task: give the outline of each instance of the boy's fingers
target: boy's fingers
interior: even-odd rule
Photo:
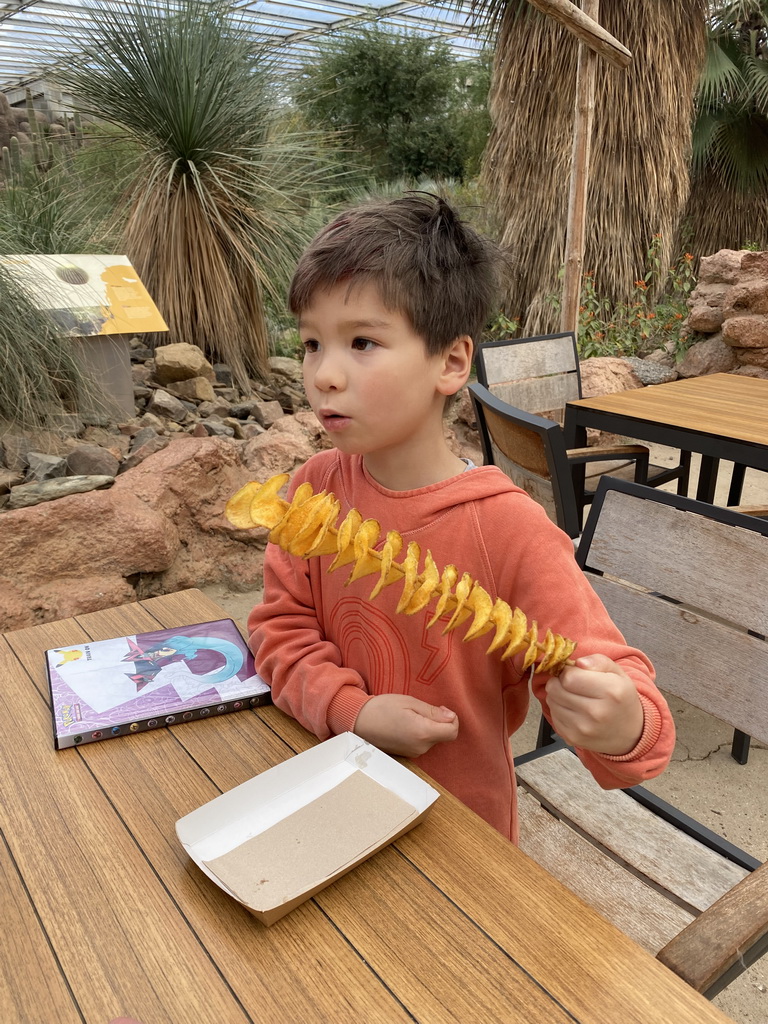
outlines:
[[[616,671],[617,667],[615,663],[610,658],[603,654],[595,654],[578,658],[575,661],[576,667],[592,671],[603,672],[607,672]]]

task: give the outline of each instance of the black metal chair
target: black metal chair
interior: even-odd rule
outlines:
[[[486,465],[496,465],[543,506],[552,520],[572,538],[579,538],[582,525],[571,476],[571,465],[613,460],[622,455],[631,457],[637,480],[644,482],[647,471],[649,454],[647,448],[639,445],[566,450],[562,428],[552,420],[517,409],[495,396],[483,385],[473,384],[468,388],[473,402]]]
[[[495,395],[516,408],[550,418],[562,425],[566,402],[580,399],[582,395],[578,352],[573,331],[554,334],[481,343],[478,347],[476,358],[477,380]],[[647,484],[657,486],[672,480],[678,480],[678,493],[687,494],[690,475],[691,452],[681,452],[679,463],[673,467],[649,466]],[[597,481],[602,474],[631,479],[636,478],[632,460],[615,458],[610,465],[601,465],[597,460],[587,470],[587,484],[584,494],[585,504],[591,502]]]
[[[704,995],[713,996],[768,950],[768,867],[643,787],[603,792],[572,751],[559,740],[515,759],[520,791],[520,846]],[[768,739],[768,522],[688,498],[610,478],[601,480],[575,557],[628,642],[644,651],[655,665],[659,687],[736,728],[736,737]]]

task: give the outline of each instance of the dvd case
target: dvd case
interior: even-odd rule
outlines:
[[[54,746],[59,749],[215,716],[271,703],[270,687],[257,675],[252,656],[233,619],[220,620],[96,641],[46,651],[46,664],[51,700]]]

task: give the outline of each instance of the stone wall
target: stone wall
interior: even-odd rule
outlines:
[[[690,311],[686,324],[689,331],[708,336],[690,346],[680,370],[682,376],[695,376],[705,373],[722,371],[768,379],[768,252],[754,252],[747,250],[723,250],[702,259],[697,286],[689,301]]]

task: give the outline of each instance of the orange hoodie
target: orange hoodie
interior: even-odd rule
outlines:
[[[458,739],[435,746],[415,761],[427,772],[511,840],[517,840],[516,792],[510,737],[525,719],[529,700],[528,678],[518,673],[519,658],[502,662],[497,652],[486,656],[483,638],[462,643],[463,627],[442,636],[439,623],[427,631],[428,611],[409,616],[394,613],[402,588],[396,584],[384,589],[372,603],[367,599],[374,584],[369,576],[346,587],[349,570],[326,571],[333,556],[301,560],[269,544],[264,568],[264,600],[249,615],[248,630],[259,673],[272,685],[274,703],[321,739],[353,728],[360,709],[373,694],[403,692],[432,704],[449,706],[459,717]],[[479,581],[494,600],[498,595],[536,621],[541,632],[548,628],[578,642],[578,654],[603,653],[621,665],[636,684],[644,706],[645,726],[640,742],[628,755],[618,758],[577,749],[581,759],[604,789],[631,786],[662,772],[674,747],[674,727],[667,705],[655,685],[653,668],[642,652],[628,646],[574,560],[572,540],[550,522],[542,508],[495,467],[475,468],[448,480],[410,492],[390,491],[371,479],[360,458],[332,450],[315,455],[293,476],[291,492],[305,480],[316,490],[333,491],[341,503],[341,518],[353,506],[387,530],[394,529],[431,552],[440,571],[449,562]],[[544,691],[547,675],[533,676],[533,690],[548,715]]]

